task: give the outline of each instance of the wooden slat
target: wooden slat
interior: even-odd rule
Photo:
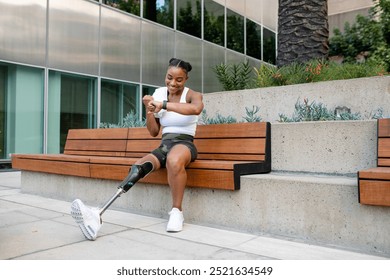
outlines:
[[[65,150],[69,151],[73,151],[77,150],[82,151],[106,151],[125,152],[126,150],[126,145],[127,141],[126,139],[122,139],[116,140],[106,139],[102,140],[102,139],[79,140],[73,140],[71,139],[66,141],[66,143]]]
[[[378,158],[378,167],[390,167],[390,158]]]
[[[94,164],[101,164],[120,165],[124,165],[129,166],[135,163],[139,158],[118,157],[117,158],[107,157],[90,157],[90,162]]]
[[[384,137],[390,137],[390,119],[388,118],[384,119],[378,119],[378,136],[379,138]]]
[[[261,154],[208,154],[198,153],[198,155],[197,159],[212,160],[232,160],[251,161],[264,161],[265,159],[265,155]]]
[[[76,176],[86,177],[90,177],[89,167],[89,163],[81,162],[56,161],[50,160],[32,159],[14,158],[12,161],[12,167],[16,169],[20,169],[24,170],[42,172],[56,174]]]
[[[146,155],[150,153],[150,151],[146,152],[126,152],[125,156],[127,157],[134,158],[141,158]]]
[[[135,139],[130,139],[127,141],[127,145],[126,152],[130,153],[133,152],[142,152],[149,153],[153,150],[159,147],[161,142],[161,139],[151,138],[150,139],[146,139],[140,140],[142,139],[133,140]]]
[[[249,138],[266,137],[266,122],[258,122],[254,123],[241,123],[227,124],[205,125],[198,125],[195,137],[196,139],[207,138],[205,139],[214,138],[239,138],[237,137],[245,138]]]
[[[87,151],[71,150],[68,150],[64,151],[65,156],[66,155],[71,155],[90,156],[97,156],[116,157],[126,157],[126,153],[125,152],[109,151]]]
[[[239,161],[209,160],[197,160],[195,161],[190,163],[188,167],[188,168],[193,169],[205,169],[224,170],[233,170],[235,164],[238,164],[249,163],[244,161]]]
[[[359,185],[360,195],[360,203],[363,204],[382,206],[390,206],[390,181],[376,181],[362,180]]]
[[[128,133],[128,128],[112,128],[108,129],[71,129],[68,131],[67,140],[74,139],[72,140],[82,139],[86,140],[95,139],[127,139]]]
[[[249,138],[247,139],[195,139],[194,142],[197,148],[199,153],[212,153],[221,154],[219,153],[228,154],[265,154],[265,139],[261,138]]]
[[[378,141],[378,158],[386,158],[386,157],[390,158],[390,138],[379,138]]]
[[[234,179],[232,171],[222,170],[213,170],[189,169],[187,172],[187,186],[192,187],[199,187],[215,189],[234,190]]]
[[[106,179],[117,180],[122,181],[127,175],[129,170],[129,166],[125,165],[119,165],[99,164],[95,164],[91,163],[90,166],[90,174],[91,178]]]
[[[215,189],[234,190],[234,179],[232,175],[232,171],[216,170],[187,169],[187,187],[199,187]],[[129,170],[127,166],[100,164],[91,164],[91,177],[93,178],[108,179],[122,181],[127,175]],[[168,185],[166,169],[161,169],[150,174],[146,177],[140,180],[139,183],[143,183],[163,185]]]
[[[84,156],[78,156],[59,154],[13,154],[12,156],[12,160],[17,159],[39,160],[52,161],[56,161],[73,162],[88,163],[90,159]]]
[[[161,138],[161,131],[160,134],[156,137],[152,137],[146,127],[132,127],[134,128],[130,128],[128,132],[127,139],[131,140],[144,139],[156,139],[160,140]]]
[[[385,167],[376,167],[378,168],[373,168],[359,171],[359,179],[371,179],[390,180],[390,169]]]

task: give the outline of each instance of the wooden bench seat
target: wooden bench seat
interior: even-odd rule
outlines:
[[[390,206],[390,119],[379,119],[378,122],[377,167],[359,171],[358,174],[359,196],[359,202],[362,204],[384,206]]]
[[[41,154],[37,155],[25,154],[12,154],[12,162],[13,168],[24,170],[111,180],[123,180],[128,173],[130,167],[140,158],[159,146],[162,137],[151,137],[146,128],[112,128],[108,129],[77,129],[69,130],[63,154]],[[271,128],[268,122],[256,123],[221,124],[213,125],[199,125],[194,142],[198,150],[198,159],[187,167],[187,185],[191,187],[200,187],[217,189],[236,190],[240,189],[240,175],[267,173],[271,171]],[[148,175],[140,182],[167,185],[166,169],[162,169]]]

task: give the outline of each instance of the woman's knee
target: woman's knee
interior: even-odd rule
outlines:
[[[166,168],[171,172],[179,172],[185,170],[186,165],[191,161],[191,156],[190,152],[187,147],[183,147],[183,148],[172,149],[170,153],[168,154],[166,162]]]

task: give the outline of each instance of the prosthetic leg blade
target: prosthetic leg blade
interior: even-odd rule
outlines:
[[[71,214],[73,218],[76,222],[80,228],[85,237],[90,240],[95,240],[100,229],[102,224],[101,216],[112,203],[119,197],[124,193],[128,191],[136,182],[150,173],[153,169],[153,164],[150,162],[146,162],[140,165],[134,165],[132,166],[128,175],[120,184],[116,193],[99,209],[90,208],[84,205],[84,203],[79,199],[74,200],[71,205]]]

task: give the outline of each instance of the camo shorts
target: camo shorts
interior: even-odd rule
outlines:
[[[162,141],[160,146],[156,149],[151,152],[151,153],[157,157],[161,165],[161,167],[165,167],[166,165],[166,159],[169,152],[175,145],[180,144],[184,145],[188,147],[191,153],[191,161],[194,161],[197,157],[197,150],[193,142],[193,136],[184,134],[167,133],[162,136]]]

